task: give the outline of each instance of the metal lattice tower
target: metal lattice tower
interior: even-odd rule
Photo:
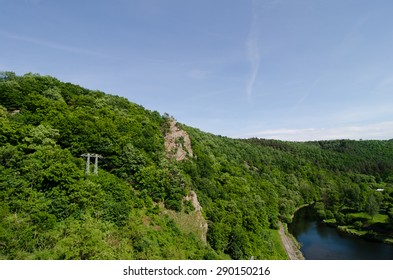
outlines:
[[[96,175],[98,175],[98,158],[103,158],[102,156],[97,154],[86,153],[81,155],[82,157],[86,157],[87,158],[86,165],[86,169],[85,173],[86,175],[90,175],[90,159],[91,157],[95,158],[94,169],[93,173]]]

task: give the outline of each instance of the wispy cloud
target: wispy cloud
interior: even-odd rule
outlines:
[[[111,58],[111,57],[102,53],[87,49],[83,48],[76,47],[68,45],[47,40],[39,38],[31,37],[19,34],[7,32],[7,31],[0,30],[0,35],[7,38],[14,40],[37,45],[48,48],[55,49],[67,52],[85,55],[97,57],[102,58]]]
[[[255,1],[253,1],[252,14],[252,20],[247,40],[246,42],[247,56],[251,69],[251,73],[246,85],[246,89],[247,99],[251,99],[255,82],[257,77],[258,72],[260,63],[260,52],[258,44],[258,16],[256,8]]]
[[[249,133],[244,137],[258,137],[262,138],[283,140],[290,141],[304,141],[321,140],[344,139],[393,139],[393,121],[362,125],[358,125],[329,128],[312,128],[290,129],[280,129],[264,130],[253,133]]]
[[[246,42],[246,47],[247,57],[250,67],[251,72],[247,81],[245,90],[247,95],[248,100],[250,101],[252,97],[255,83],[257,79],[259,69],[261,60],[261,52],[259,44],[259,15],[262,10],[272,10],[276,8],[280,4],[282,0],[267,0],[263,1],[253,0],[252,3],[252,18]]]

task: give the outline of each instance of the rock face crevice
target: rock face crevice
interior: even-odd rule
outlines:
[[[174,119],[169,120],[169,132],[165,136],[165,149],[168,157],[173,158],[178,161],[186,160],[187,156],[193,158],[193,152],[191,148],[191,142],[189,137],[186,131],[180,129]]]

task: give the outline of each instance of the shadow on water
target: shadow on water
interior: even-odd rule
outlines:
[[[386,244],[371,241],[367,241],[360,238],[349,236],[338,231],[335,227],[330,227],[323,223],[319,222],[315,213],[313,206],[309,206],[302,208],[296,212],[292,223],[288,225],[288,230],[299,242],[302,246],[301,250],[306,259],[323,260],[384,260],[393,260],[393,246]]]

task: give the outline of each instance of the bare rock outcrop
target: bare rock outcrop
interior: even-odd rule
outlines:
[[[202,208],[198,200],[197,195],[194,191],[190,191],[190,195],[186,196],[184,199],[184,200],[188,201],[192,201],[191,202],[195,210],[195,212],[202,211]]]
[[[165,147],[168,157],[173,158],[179,161],[185,160],[188,154],[189,157],[193,157],[193,152],[191,148],[191,143],[190,138],[186,131],[182,130],[176,126],[176,120],[169,120],[170,127],[168,132],[165,137]]]
[[[186,131],[183,130],[178,127],[176,121],[172,119],[168,119],[169,126],[169,130],[165,136],[165,148],[168,158],[175,159],[176,161],[180,161],[184,160],[188,157],[192,158],[194,157],[193,152],[191,146],[191,141],[189,136]],[[207,243],[207,234],[208,226],[207,222],[203,216],[202,212],[202,208],[198,200],[197,195],[194,191],[190,191],[189,195],[183,198],[184,201],[191,201],[194,208],[194,212],[186,214],[187,215],[182,214],[172,213],[172,214],[176,221],[184,227],[189,229],[194,232],[196,232],[203,242]]]

